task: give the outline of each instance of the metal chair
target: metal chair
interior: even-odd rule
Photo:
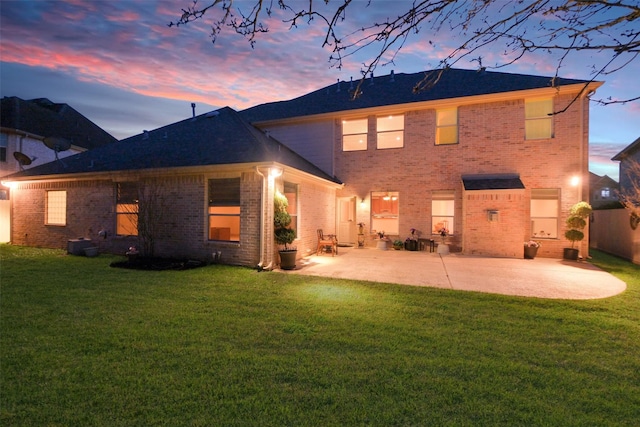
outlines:
[[[334,257],[338,250],[337,240],[336,236],[332,234],[328,235],[324,235],[322,229],[317,229],[318,243],[316,255],[318,255],[323,251],[329,249]]]

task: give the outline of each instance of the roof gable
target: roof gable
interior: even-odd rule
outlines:
[[[446,69],[435,85],[428,89],[415,92],[413,87],[430,73],[437,73],[439,70],[408,74],[400,73],[366,79],[361,87],[362,95],[352,100],[352,95],[357,82],[339,82],[291,100],[263,104],[243,110],[241,114],[250,122],[258,122],[352,110],[384,106],[449,99],[552,87],[553,78],[549,77],[474,70]],[[555,86],[575,84],[586,84],[590,81],[582,80],[555,78]]]
[[[640,147],[640,137],[626,147],[620,152],[613,157],[612,160],[615,160],[620,161],[636,152]]]

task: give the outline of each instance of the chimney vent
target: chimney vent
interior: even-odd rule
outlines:
[[[192,113],[192,117],[195,117],[196,114],[195,113],[196,104],[195,103],[191,103]]]
[[[390,76],[390,80],[392,83],[395,82],[394,70],[391,70]]]
[[[370,82],[369,85],[372,86],[374,85],[374,74],[372,70],[370,78]]]

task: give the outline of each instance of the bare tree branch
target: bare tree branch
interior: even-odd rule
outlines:
[[[526,55],[538,51],[559,54],[556,69],[556,76],[570,55],[586,52],[598,52],[605,65],[593,64],[592,80],[619,71],[637,59],[640,52],[640,4],[631,0],[541,0],[504,2],[500,0],[416,0],[411,3],[398,3],[398,7],[407,6],[397,16],[353,30],[347,21],[347,12],[358,7],[368,7],[375,4],[375,0],[370,0],[365,3],[351,0],[337,0],[327,13],[314,9],[313,0],[304,3],[291,0],[257,0],[239,3],[232,0],[208,0],[205,6],[198,6],[198,0],[194,0],[191,6],[183,10],[180,18],[168,26],[180,26],[202,18],[206,12],[217,10],[219,15],[213,18],[211,37],[214,44],[226,27],[246,38],[253,48],[258,34],[269,32],[266,23],[276,6],[288,15],[282,20],[294,28],[304,21],[309,24],[318,19],[324,27],[324,38],[320,46],[331,49],[330,66],[341,68],[345,60],[370,47],[376,48],[371,58],[362,64],[360,80],[353,94],[357,97],[365,80],[378,66],[390,64],[412,37],[425,30],[433,34],[443,31],[459,34],[464,41],[441,60],[437,68],[445,70],[464,60],[478,62],[479,68],[498,69],[519,61]],[[494,64],[483,64],[481,53],[489,47],[494,51],[504,49],[500,58]],[[428,75],[413,90],[424,90],[437,82],[439,76]],[[637,101],[640,96],[632,95],[628,99],[614,100],[593,100],[603,105]],[[245,14],[239,6],[251,5]],[[324,6],[329,7],[330,0],[323,0]],[[349,30],[345,33],[340,32],[344,26]]]

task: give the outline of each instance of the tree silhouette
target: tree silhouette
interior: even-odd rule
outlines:
[[[640,4],[635,0],[543,0],[521,1],[483,0],[431,0],[397,1],[386,20],[355,28],[351,20],[362,7],[376,8],[380,3],[373,0],[357,2],[352,0],[309,2],[290,0],[257,0],[240,2],[232,0],[208,0],[201,5],[195,0],[190,6],[183,9],[180,18],[167,25],[178,26],[212,15],[211,37],[214,44],[227,28],[244,37],[254,47],[258,36],[269,31],[268,22],[273,19],[278,8],[284,16],[283,20],[293,28],[304,22],[309,24],[318,21],[322,24],[324,33],[322,47],[331,49],[330,65],[341,68],[346,59],[369,48],[374,48],[372,56],[360,67],[362,76],[354,92],[354,97],[358,96],[363,82],[378,66],[391,64],[403,47],[421,32],[427,32],[428,43],[440,32],[456,35],[461,42],[439,61],[437,73],[428,74],[414,87],[414,91],[424,90],[437,83],[443,71],[465,60],[476,62],[479,69],[498,69],[517,62],[534,52],[556,53],[555,76],[557,76],[569,57],[581,54],[590,61],[590,81],[601,79],[626,67],[638,58],[640,51]],[[624,99],[593,99],[600,104],[624,103],[640,100],[640,93],[631,93]],[[483,63],[482,53],[488,50],[501,53],[493,64]]]

